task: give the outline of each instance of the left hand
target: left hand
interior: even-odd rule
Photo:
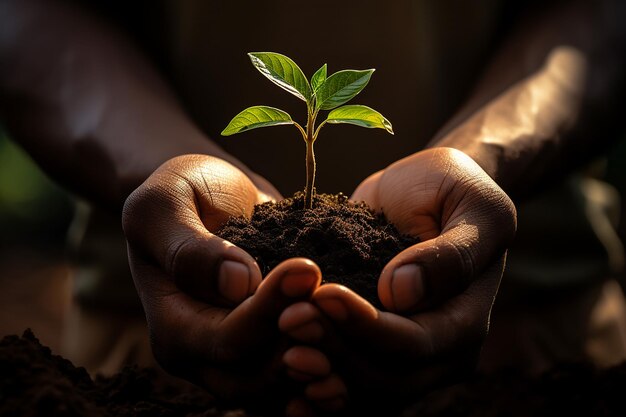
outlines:
[[[205,155],[183,155],[168,160],[128,197],[123,214],[123,225],[128,243],[129,261],[135,284],[145,310],[153,353],[163,369],[207,389],[225,403],[257,409],[267,413],[280,411],[291,398],[294,384],[286,377],[282,357],[290,342],[277,328],[278,318],[285,308],[296,302],[310,300],[321,279],[321,272],[313,263],[302,258],[288,259],[271,270],[263,280],[258,265],[248,253],[217,235],[219,228],[229,217],[252,213],[253,205],[268,200],[269,183],[261,181],[254,183],[240,170],[225,160]],[[309,361],[313,366],[306,376],[311,379],[325,376],[332,371],[324,356]],[[262,191],[257,184],[266,183]]]
[[[482,343],[488,331],[490,313],[502,275],[508,245],[514,236],[516,227],[516,211],[512,202],[497,184],[467,155],[452,148],[433,148],[411,155],[374,174],[361,183],[352,196],[353,200],[363,200],[376,210],[381,210],[400,231],[419,237],[421,242],[401,252],[388,263],[381,273],[378,285],[379,298],[387,311],[380,311],[351,290],[336,284],[326,284],[315,291],[312,303],[303,302],[288,307],[279,318],[281,329],[303,343],[314,345],[316,354],[326,355],[337,372],[333,377],[311,383],[305,391],[305,396],[292,404],[293,415],[324,409],[334,410],[342,407],[348,397],[353,405],[372,411],[376,405],[401,408],[417,399],[417,395],[444,381],[457,378],[473,370]],[[284,358],[288,366],[297,368],[307,355],[292,355],[287,351]]]

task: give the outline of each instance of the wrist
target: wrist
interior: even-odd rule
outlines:
[[[481,135],[480,128],[473,118],[466,122],[460,127],[454,130],[447,135],[436,142],[428,145],[428,148],[436,148],[443,147],[452,148],[460,151],[467,155],[475,162],[497,183],[502,187],[503,179],[501,173],[501,160],[504,158],[505,150],[503,146],[495,141],[491,141]]]
[[[580,108],[585,68],[585,60],[575,49],[563,47],[555,49],[547,58],[543,67],[531,76],[519,82],[488,103],[443,137],[433,142],[429,147],[442,146],[451,147],[464,152],[478,163],[502,189],[511,194],[524,193],[543,173],[557,157],[563,138],[576,122]]]

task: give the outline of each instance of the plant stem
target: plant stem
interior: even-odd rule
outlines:
[[[313,138],[313,142],[314,141],[316,140],[320,130],[326,124],[328,120],[325,120],[321,123],[320,123],[315,131]]]
[[[313,141],[306,140],[306,167],[307,179],[305,191],[305,208],[309,209],[313,209],[313,199],[315,190],[314,186],[316,169],[316,164],[313,147]]]
[[[316,117],[318,112],[312,110],[309,106],[308,113],[307,126],[305,142],[306,142],[306,177],[305,200],[305,208],[309,209],[313,209],[313,200],[315,192],[314,182],[315,184],[316,162],[313,147],[315,139],[315,131],[314,126]]]
[[[300,132],[301,133],[304,140],[306,143],[307,137],[307,135],[304,129],[298,123],[294,121],[294,124],[295,126]]]

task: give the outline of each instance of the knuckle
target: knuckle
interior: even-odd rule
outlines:
[[[145,229],[145,222],[157,208],[161,208],[166,200],[161,189],[154,187],[149,187],[144,184],[139,187],[128,196],[123,207],[122,214],[122,224],[123,230],[130,243],[140,239]]]
[[[138,207],[137,207],[140,202],[140,197],[137,188],[126,199],[123,207],[122,214],[122,224],[123,230],[127,237],[131,236],[134,229],[133,227],[136,220],[137,215]]]
[[[462,272],[462,276],[467,277],[474,277],[477,270],[477,256],[476,251],[471,243],[467,242],[461,242],[456,245],[452,245],[457,254],[457,258],[459,262]]]
[[[166,251],[164,265],[169,274],[177,281],[182,277],[186,276],[190,271],[187,265],[201,265],[197,262],[205,262],[211,259],[211,252],[203,250],[203,240],[198,237],[190,237],[182,240],[173,239]]]
[[[483,195],[483,201],[487,202],[486,207],[487,210],[492,213],[492,218],[498,228],[503,228],[505,231],[515,233],[516,227],[517,211],[515,205],[509,196],[498,184],[491,180],[489,180],[488,184],[484,184],[484,188],[481,194]]]
[[[502,232],[501,233],[505,245],[510,244],[516,233],[517,227],[517,211],[514,204],[507,194],[501,191],[501,196],[496,202],[494,211],[495,215],[495,227]]]
[[[493,237],[497,239],[500,244],[505,246],[510,244],[515,235],[517,228],[517,211],[515,205],[509,196],[495,183],[491,182],[490,184],[479,184],[479,189],[477,195],[476,213],[478,221],[493,232]]]
[[[167,272],[176,279],[180,274],[181,265],[184,265],[184,259],[189,257],[190,247],[194,245],[194,238],[182,240],[174,239],[168,247],[167,247],[165,255],[164,266]]]
[[[183,239],[172,239],[172,243],[167,247],[164,259],[163,267],[176,286],[185,292],[194,294],[199,297],[203,294],[209,296],[215,291],[214,284],[210,282],[217,276],[219,266],[224,257],[220,247],[216,242],[201,236],[190,236]]]
[[[456,232],[455,239],[446,239],[445,243],[441,246],[442,251],[446,258],[453,262],[453,268],[454,274],[458,279],[458,286],[457,290],[461,290],[467,287],[473,280],[479,269],[479,248],[472,235],[472,231],[467,231],[465,227],[461,227]]]

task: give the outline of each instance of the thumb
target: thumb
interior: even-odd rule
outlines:
[[[416,171],[425,169],[409,159],[386,171],[380,183],[380,190],[391,190],[404,180],[402,204],[387,205],[386,213],[391,221],[406,229],[419,230],[426,222],[438,225],[429,229],[429,233],[422,234],[423,241],[404,250],[390,261],[382,271],[378,285],[379,298],[385,307],[392,311],[403,313],[430,308],[465,290],[490,265],[501,257],[514,236],[516,227],[516,212],[513,203],[494,181],[470,158],[461,152],[450,149],[438,149],[434,155],[437,161],[442,161],[440,169],[434,163],[430,164],[428,177],[432,182],[429,191],[424,191],[423,184],[413,189],[410,181],[417,176]],[[427,199],[427,212],[414,204],[421,199]]]
[[[256,188],[244,174],[233,166],[219,159],[200,155],[189,155],[171,159],[164,164],[127,198],[123,212],[123,227],[130,247],[149,262],[160,267],[174,282],[182,290],[196,298],[209,303],[226,306],[236,305],[252,294],[261,281],[261,273],[254,259],[242,249],[213,234],[209,229],[215,230],[231,216],[250,213],[257,197]]]

